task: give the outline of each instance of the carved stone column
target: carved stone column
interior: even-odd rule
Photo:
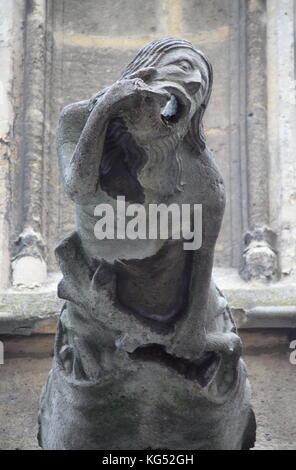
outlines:
[[[23,43],[21,39],[21,26],[23,15],[23,2],[16,0],[13,2],[7,2],[4,0],[0,0],[0,10],[6,13],[1,15],[0,22],[0,129],[0,289],[4,289],[8,286],[10,278],[10,247],[11,231],[12,193],[11,180],[12,166],[17,160],[17,153],[15,137],[15,117],[17,113],[17,106],[15,102],[15,97],[17,86],[17,80],[15,69],[21,70],[21,66],[17,67]]]
[[[267,66],[268,88],[268,133],[269,155],[269,199],[270,223],[278,236],[279,267],[281,276],[295,275],[296,247],[296,136],[295,125],[296,121],[295,88],[295,0],[268,0],[267,5]]]
[[[273,280],[277,278],[277,258],[273,241],[276,237],[270,236],[271,230],[269,226],[268,155],[267,112],[267,88],[266,65],[266,2],[262,0],[246,0],[246,46],[247,62],[246,67],[247,77],[246,90],[247,118],[246,129],[248,198],[248,220],[249,230],[244,239],[244,248],[242,257],[241,276],[246,280],[256,279],[265,280]]]
[[[0,24],[1,24],[0,43],[0,58],[1,62],[4,66],[0,69],[0,157],[0,288],[6,287],[8,283],[9,273],[9,226],[7,218],[9,199],[9,188],[8,184],[9,166],[10,144],[10,129],[12,117],[12,108],[9,94],[11,90],[12,76],[12,46],[11,42],[12,38],[12,28],[13,8],[8,7],[6,11],[6,15],[1,15]],[[4,8],[4,0],[1,0],[0,7]]]
[[[12,264],[13,285],[35,285],[44,282],[46,278],[45,245],[42,235],[43,189],[43,151],[44,129],[45,94],[46,40],[46,0],[37,0],[33,2],[26,2],[25,21],[25,43],[24,66],[23,105],[21,135],[21,145],[20,149],[22,164],[21,193],[22,199],[21,224],[22,230],[14,244]]]

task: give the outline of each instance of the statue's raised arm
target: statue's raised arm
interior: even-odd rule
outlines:
[[[73,201],[79,204],[90,204],[98,201],[97,193],[100,182],[100,168],[108,127],[112,120],[122,118],[133,108],[141,108],[143,102],[157,98],[164,104],[169,98],[168,93],[163,90],[157,92],[148,86],[141,77],[149,81],[156,71],[152,68],[140,70],[132,78],[120,80],[103,92],[88,100],[71,104],[65,107],[61,114],[58,127],[57,148],[64,185],[67,193]]]

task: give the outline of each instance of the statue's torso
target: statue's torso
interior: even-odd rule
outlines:
[[[141,315],[164,320],[176,316],[186,308],[190,278],[193,251],[184,250],[182,239],[168,242],[160,239],[131,240],[127,238],[118,241],[115,226],[115,238],[99,240],[95,237],[94,228],[99,217],[94,216],[95,204],[81,206],[77,204],[77,227],[85,254],[90,262],[104,260],[115,265],[117,269],[117,289],[119,298],[126,307]],[[172,204],[190,204],[193,213],[193,204],[202,204],[203,210],[203,245],[212,244],[219,229],[224,207],[224,191],[222,181],[214,166],[208,164],[185,152],[182,156],[182,181],[184,185],[182,191],[176,191],[174,195],[166,200],[159,195],[148,193],[144,207],[149,214],[148,202]],[[99,191],[98,196],[98,204],[107,203],[113,207],[116,221],[116,200],[108,196],[104,191]],[[149,222],[147,217],[147,227]]]

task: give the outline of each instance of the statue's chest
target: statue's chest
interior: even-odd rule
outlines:
[[[224,193],[225,195],[223,180],[217,169],[210,165],[201,162],[196,158],[185,156],[182,160],[182,172],[181,183],[182,181],[181,191],[177,191],[170,199],[170,203],[174,202],[180,204],[188,203],[189,204],[201,204],[208,207],[216,208],[223,211],[224,205]]]
[[[182,244],[179,242],[169,246],[163,246],[156,255],[142,260],[138,260],[134,259],[126,261],[125,265],[121,263],[117,273],[117,292],[119,301],[123,306],[139,316],[153,320],[164,322],[177,318],[186,308],[188,297],[188,288],[190,279],[191,271],[192,252],[184,251]]]

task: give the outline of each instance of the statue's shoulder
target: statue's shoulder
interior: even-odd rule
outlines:
[[[89,109],[89,100],[86,100],[82,101],[76,102],[66,105],[62,110],[60,116],[60,123],[64,123],[72,120],[74,125],[78,118],[78,120],[84,120],[88,117],[90,112]]]
[[[81,101],[70,104],[64,107],[60,115],[58,127],[58,143],[62,144],[66,141],[74,142],[76,143],[84,127],[89,115],[89,100],[84,100],[86,101]]]

